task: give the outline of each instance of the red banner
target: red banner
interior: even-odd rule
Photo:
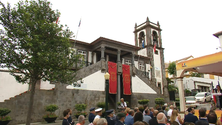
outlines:
[[[109,84],[109,93],[112,94],[116,94],[117,92],[117,64],[112,62],[108,62],[108,71],[110,75]]]
[[[131,95],[131,83],[130,70],[130,66],[128,65],[124,65],[123,63],[122,67],[122,71],[123,83],[123,94],[126,95]]]

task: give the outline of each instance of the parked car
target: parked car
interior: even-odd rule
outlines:
[[[211,101],[212,100],[211,96],[212,97],[210,93],[206,92],[199,92],[201,93],[197,93],[195,96],[196,102],[204,102]]]
[[[189,108],[187,107],[192,107],[196,108],[197,106],[195,96],[187,96],[186,98],[185,96],[186,102],[186,107]]]

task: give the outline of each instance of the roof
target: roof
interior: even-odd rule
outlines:
[[[222,31],[220,31],[214,34],[213,35],[218,38],[221,34],[222,36]]]
[[[191,55],[190,56],[183,58],[172,62],[178,63],[182,61],[185,61],[194,56]],[[165,63],[165,68],[168,68],[169,64],[170,63]]]
[[[77,40],[70,39],[70,41],[75,42],[79,44],[87,45],[88,46],[95,45],[95,44],[100,42],[103,41],[114,43],[122,46],[126,46],[133,49],[138,51],[139,50],[142,48],[132,45],[122,42],[110,39],[103,37],[99,37],[99,38],[90,43],[85,42]]]
[[[118,44],[129,47],[136,49],[134,50],[139,50],[142,48],[132,45],[122,42],[110,39],[104,37],[100,37],[91,43],[89,44],[92,45],[93,45],[99,42],[100,41],[114,42],[114,43]]]

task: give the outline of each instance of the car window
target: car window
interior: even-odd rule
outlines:
[[[197,93],[195,97],[204,97],[205,95],[205,93]]]

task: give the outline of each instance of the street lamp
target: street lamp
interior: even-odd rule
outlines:
[[[105,111],[109,110],[108,109],[108,101],[109,87],[109,81],[110,75],[107,71],[104,76],[105,78],[106,92],[105,105]],[[107,114],[106,115],[107,117]]]

